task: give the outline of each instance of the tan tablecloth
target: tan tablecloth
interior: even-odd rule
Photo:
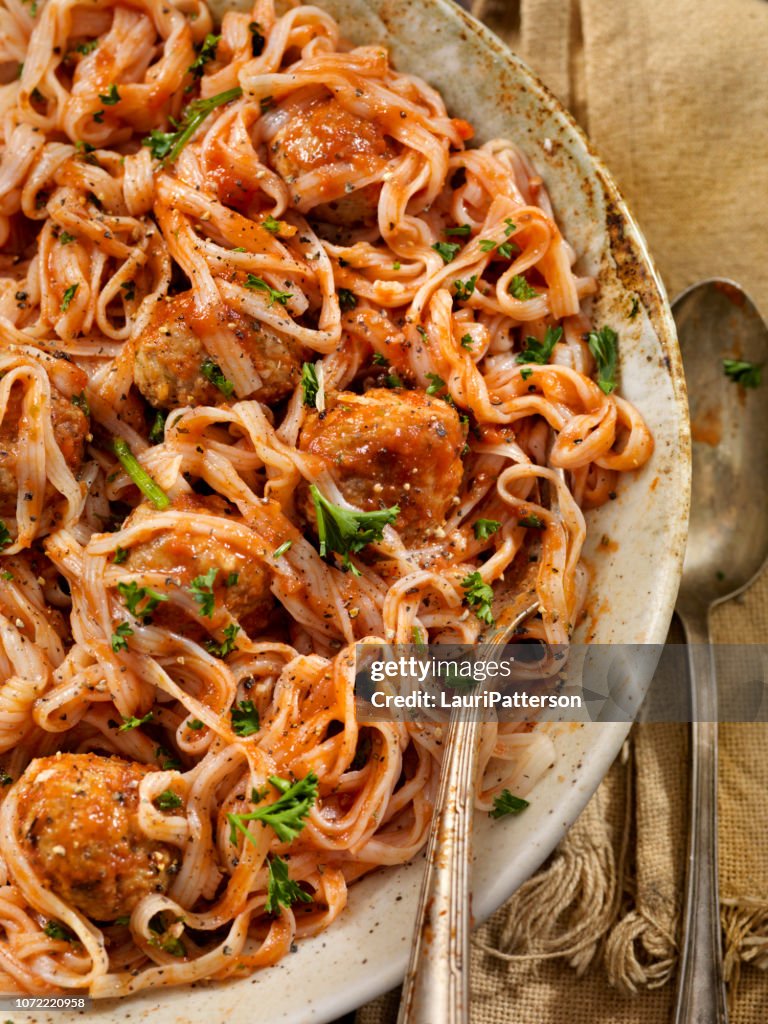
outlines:
[[[768,2],[758,0],[475,0],[475,11],[528,62],[575,114],[612,170],[644,229],[671,296],[708,275],[737,279],[768,315]],[[663,1024],[670,1020],[683,863],[687,769],[685,728],[677,725],[640,726],[578,822],[546,865],[475,936],[472,959],[473,1023],[482,1024]],[[766,1024],[768,1016],[768,946],[768,726],[725,725],[721,729],[720,815],[723,918],[733,1024]],[[768,642],[768,575],[741,599],[718,610],[713,621],[715,641]],[[396,1018],[396,992],[359,1010],[357,1024],[389,1024]]]

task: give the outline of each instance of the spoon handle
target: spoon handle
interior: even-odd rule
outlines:
[[[686,632],[691,694],[691,763],[689,835],[681,953],[678,976],[674,1024],[727,1024],[726,996],[723,975],[718,877],[717,801],[717,700],[716,677],[706,611],[701,609],[690,613],[677,609]]]
[[[460,711],[452,714],[445,746],[445,757],[430,838],[410,960],[403,987],[398,1024],[467,1024],[469,1017],[470,846],[480,722],[463,717]]]

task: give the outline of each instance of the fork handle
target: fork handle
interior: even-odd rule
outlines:
[[[704,608],[679,613],[686,633],[691,696],[691,766],[689,834],[681,954],[679,966],[674,1024],[727,1024],[728,1017],[723,972],[718,875],[717,796],[717,695],[715,667],[709,635],[707,612]]]
[[[467,1024],[469,1017],[469,964],[471,833],[474,799],[474,787],[481,722],[468,720],[460,711],[452,714],[444,747],[447,760],[443,767],[427,853],[427,862],[419,900],[413,945],[403,987],[398,1024]]]

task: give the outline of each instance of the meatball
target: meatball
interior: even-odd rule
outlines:
[[[17,473],[17,464],[19,453],[19,425],[22,415],[23,387],[19,384],[13,386],[0,429],[0,514],[15,515],[18,490]],[[75,473],[80,469],[84,456],[86,436],[89,432],[89,421],[83,411],[52,386],[51,391],[51,418],[55,439],[70,470]],[[50,483],[45,494],[48,505],[57,499],[58,493]]]
[[[226,400],[226,395],[203,374],[202,367],[208,356],[204,343],[206,325],[197,312],[192,292],[186,292],[158,304],[148,325],[135,341],[134,358],[134,381],[146,400],[156,408],[171,409],[181,406],[216,405]],[[300,375],[302,350],[291,341],[281,337],[271,329],[234,310],[222,308],[216,316],[221,325],[233,331],[240,347],[251,359],[262,381],[261,385],[250,397],[268,404],[279,401],[296,388]]]
[[[155,534],[150,540],[132,547],[124,564],[129,571],[160,571],[180,587],[188,588],[195,578],[204,575],[214,568],[218,571],[213,586],[216,605],[224,605],[250,636],[265,628],[274,605],[270,589],[271,575],[266,565],[254,557],[253,550],[240,550],[218,537],[214,531],[204,536],[189,531],[182,521],[169,529]],[[174,509],[180,512],[220,516],[224,519],[244,524],[244,519],[219,497],[190,495],[175,499]],[[160,605],[153,617],[159,624],[190,636],[199,636],[199,632],[181,610],[172,606]],[[157,512],[148,505],[141,505],[129,516],[128,525]],[[258,538],[254,534],[254,546],[258,547]]]
[[[459,489],[463,472],[461,455],[465,441],[465,431],[453,406],[422,392],[373,389],[362,395],[345,392],[327,395],[325,414],[313,412],[308,415],[299,439],[299,448],[323,459],[347,501],[366,511],[399,505],[401,512],[395,525],[406,543],[413,545],[429,537],[441,524]]]
[[[18,782],[19,838],[37,875],[55,894],[96,921],[109,921],[130,913],[139,901],[149,893],[164,893],[178,867],[178,853],[173,847],[145,836],[138,823],[139,783],[153,768],[118,758],[87,754],[59,754],[32,761]]]
[[[347,192],[349,177],[376,174],[383,171],[393,153],[378,126],[349,112],[334,98],[315,100],[305,105],[292,105],[287,121],[269,141],[269,161],[274,170],[294,188],[296,207],[305,211],[313,207],[316,217],[332,224],[350,225],[375,222],[381,185],[375,182],[353,192]],[[313,201],[301,195],[301,182],[295,179],[314,171],[312,192],[322,197]],[[348,173],[323,177],[322,171],[330,166]]]

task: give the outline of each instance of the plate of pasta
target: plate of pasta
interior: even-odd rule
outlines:
[[[206,1021],[249,1012],[254,996],[266,1021],[326,1021],[395,984],[402,975],[440,762],[442,734],[437,724],[357,721],[354,697],[355,643],[478,643],[534,594],[539,608],[517,632],[518,642],[663,643],[674,604],[687,526],[689,444],[684,383],[669,308],[643,239],[608,174],[568,115],[523,64],[448,0],[323,0],[316,5],[139,0],[0,0],[0,852],[0,990],[19,996],[92,996],[94,1020],[119,1021],[128,1009],[146,1018]],[[544,859],[592,793],[627,734],[623,723],[548,729],[492,722],[484,726],[477,794],[475,913],[484,918]]]

